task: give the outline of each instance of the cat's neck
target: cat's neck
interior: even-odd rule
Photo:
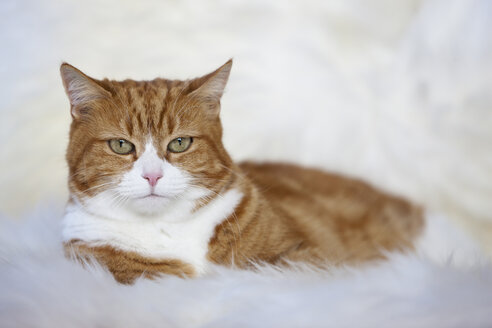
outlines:
[[[206,257],[208,250],[208,243],[214,234],[216,226],[220,224],[232,214],[243,197],[241,190],[235,188],[231,188],[222,195],[214,199],[194,212],[192,206],[183,207],[184,214],[180,212],[179,216],[184,220],[168,219],[172,212],[158,216],[138,218],[138,215],[128,215],[124,217],[117,217],[113,214],[109,215],[98,215],[89,211],[79,202],[73,201],[68,204],[63,222],[62,238],[65,243],[77,240],[93,246],[108,245],[117,249],[134,252],[146,257],[162,259],[179,259],[194,266],[198,273],[206,271],[207,264]]]

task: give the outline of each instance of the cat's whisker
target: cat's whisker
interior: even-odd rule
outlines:
[[[114,173],[110,173],[98,172],[97,173],[90,176],[89,178],[93,178],[97,177],[103,179],[114,178]],[[84,178],[87,179],[87,172],[84,170],[80,170],[68,176],[69,179],[73,179],[83,174],[84,174]]]
[[[83,192],[93,191],[93,190],[97,189],[111,185],[115,185],[115,182],[108,182],[104,183],[94,186],[88,188],[83,190]]]
[[[227,166],[221,163],[219,163],[219,166],[227,170],[231,173],[235,175],[241,179],[247,179],[247,177],[242,173],[236,172],[238,171],[233,170]]]
[[[229,179],[220,179],[216,178],[200,177],[194,176],[192,182],[201,181],[201,180],[214,181],[227,182],[231,180]]]
[[[120,195],[119,194],[115,201],[115,203],[113,203],[113,207],[116,209],[117,209],[124,205],[128,199],[128,196]]]
[[[124,199],[126,202],[126,196],[125,196],[114,190],[109,189],[109,193],[100,195],[99,197],[99,201],[107,203],[107,206],[112,208],[115,209],[119,208],[122,204],[120,204]]]

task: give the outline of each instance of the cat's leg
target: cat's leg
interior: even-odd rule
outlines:
[[[179,260],[171,259],[156,259],[144,257],[134,252],[128,252],[116,249],[108,245],[102,246],[92,246],[80,241],[72,241],[64,245],[66,255],[71,258],[85,264],[90,264],[96,261],[112,273],[116,281],[125,284],[133,284],[137,278],[142,277],[153,279],[168,274],[175,275],[181,277],[192,277],[196,274],[192,266]]]

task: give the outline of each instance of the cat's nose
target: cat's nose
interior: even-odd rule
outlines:
[[[153,187],[157,184],[158,180],[163,176],[161,172],[154,172],[152,173],[145,173],[141,176],[145,179],[149,181],[147,182]]]

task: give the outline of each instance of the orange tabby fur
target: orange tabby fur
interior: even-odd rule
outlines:
[[[91,81],[91,88],[79,103],[72,103],[72,121],[67,158],[70,171],[69,187],[71,194],[78,197],[94,195],[105,189],[104,185],[131,168],[134,161],[140,156],[148,133],[161,146],[157,154],[172,164],[177,164],[196,177],[196,184],[213,191],[214,196],[196,203],[197,209],[206,205],[216,197],[233,188],[241,190],[244,196],[232,215],[217,226],[209,244],[207,259],[216,264],[246,268],[255,260],[282,265],[288,261],[302,261],[314,264],[331,263],[360,263],[364,261],[384,258],[384,251],[411,249],[423,225],[422,211],[403,199],[383,193],[360,181],[341,176],[285,164],[233,163],[222,143],[222,128],[219,116],[219,98],[190,95],[202,92],[214,79],[228,77],[232,62],[230,61],[216,71],[198,79],[184,81],[160,79],[149,81],[123,81],[97,80],[88,77],[68,64],[63,64],[61,70],[67,92],[71,96],[66,83],[69,74],[79,74]],[[95,247],[78,240],[73,240],[65,244],[70,253],[84,259],[91,256],[109,269],[119,282],[130,283],[140,275],[150,278],[164,274],[194,276],[193,268],[178,259],[154,259],[116,249],[108,245]],[[135,143],[135,152],[128,156],[117,156],[107,147],[107,140],[115,135]],[[175,138],[183,135],[194,136],[193,147],[182,153],[172,153],[166,150],[166,145]]]

